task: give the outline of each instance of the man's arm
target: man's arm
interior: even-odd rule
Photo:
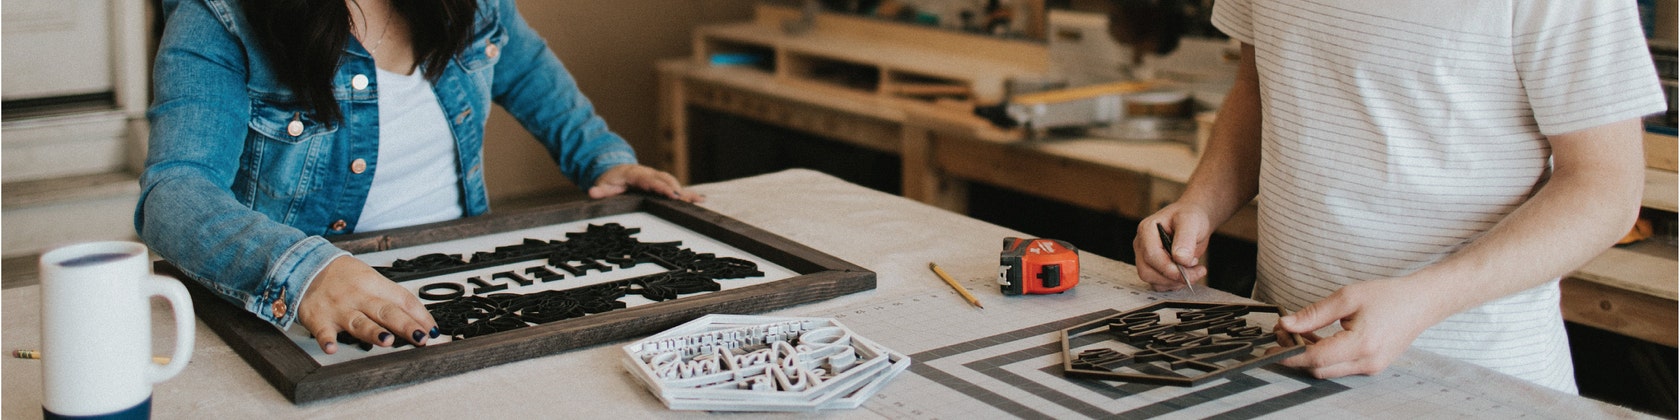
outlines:
[[[1260,161],[1261,125],[1260,96],[1253,46],[1245,43],[1242,47],[1241,62],[1235,82],[1220,109],[1201,159],[1191,177],[1184,193],[1177,201],[1142,221],[1133,243],[1140,277],[1158,291],[1176,290],[1185,284],[1172,262],[1183,265],[1192,278],[1205,277],[1207,269],[1199,264],[1213,230],[1254,198],[1258,190],[1258,174]],[[1170,258],[1163,250],[1155,228],[1157,222],[1172,233],[1175,247]]]
[[[1379,373],[1398,357],[1423,330],[1450,316],[1489,301],[1544,284],[1585,264],[1623,236],[1636,218],[1642,197],[1644,174],[1639,120],[1633,119],[1548,137],[1553,151],[1553,175],[1535,195],[1481,237],[1440,262],[1404,277],[1363,282],[1345,287],[1325,299],[1279,321],[1284,330],[1305,334],[1340,320],[1345,330],[1310,347],[1304,354],[1285,360],[1283,364],[1307,369],[1320,378]]]

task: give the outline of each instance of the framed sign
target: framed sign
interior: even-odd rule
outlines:
[[[875,273],[792,241],[688,203],[652,197],[629,195],[332,238],[335,245],[357,256],[417,294],[436,318],[445,335],[423,347],[374,348],[370,351],[341,344],[337,355],[324,355],[301,327],[283,331],[214,295],[195,282],[187,281],[200,318],[288,399],[298,404],[379,388],[424,381],[581,347],[656,333],[708,314],[751,314],[830,298],[875,288]],[[539,295],[552,302],[588,295],[588,302],[570,306],[515,309],[484,309],[493,300],[536,300]],[[159,273],[179,274],[165,263],[160,263]]]

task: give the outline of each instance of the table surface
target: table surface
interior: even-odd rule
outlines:
[[[1149,293],[1129,265],[1090,254],[1082,255],[1082,284],[1072,292],[1055,296],[1007,297],[998,294],[994,279],[999,239],[1021,233],[848,183],[817,172],[796,170],[693,187],[709,197],[703,206],[878,272],[878,287],[874,290],[772,312],[766,315],[833,317],[864,336],[912,357],[915,364],[859,409],[821,413],[830,417],[865,418],[1045,417],[1052,418],[1167,415],[1189,417],[1481,417],[1596,418],[1641,416],[1629,410],[1537,387],[1481,368],[1412,350],[1382,374],[1326,381],[1312,379],[1279,367],[1260,369],[1192,388],[1066,380],[1051,368],[1060,364],[1055,331],[1078,322],[1159,300],[1243,301],[1235,296],[1204,288],[1197,292]],[[619,343],[590,347],[415,384],[357,394],[299,406],[288,402],[201,322],[192,360],[180,375],[154,388],[154,414],[161,418],[296,418],[422,415],[426,417],[574,417],[581,418],[710,417],[709,413],[668,410],[621,368]],[[37,360],[3,359],[3,418],[39,418],[41,365]],[[3,290],[3,337],[6,348],[39,349],[38,285]],[[978,296],[987,309],[972,308],[926,268],[935,261]],[[174,333],[164,307],[154,302],[154,328],[159,354],[166,354]]]

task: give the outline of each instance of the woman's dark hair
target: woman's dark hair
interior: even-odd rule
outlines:
[[[296,104],[309,108],[318,121],[337,124],[344,117],[332,91],[332,80],[341,60],[342,52],[351,38],[350,11],[344,0],[246,0],[244,4],[246,17],[263,49],[267,54],[279,81],[294,92]],[[398,0],[391,3],[392,8],[406,20],[410,29],[414,56],[419,68],[428,80],[436,82],[451,58],[463,50],[472,39],[476,0]]]

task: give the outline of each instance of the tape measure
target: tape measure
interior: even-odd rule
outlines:
[[[1003,294],[1008,295],[1063,293],[1076,285],[1079,279],[1078,252],[1073,246],[1064,241],[1049,239],[1027,239],[1008,237],[1003,240],[1003,250],[1000,254],[1000,265],[998,273],[998,280]]]

